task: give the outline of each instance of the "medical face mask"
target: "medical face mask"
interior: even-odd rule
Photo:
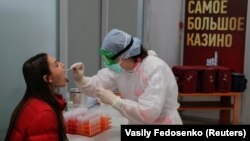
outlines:
[[[115,63],[107,65],[104,61],[104,65],[112,71],[119,74],[120,73],[124,72],[124,70],[121,66],[120,64],[123,62],[123,59],[120,58],[119,61],[119,63]]]
[[[115,64],[108,66],[108,68],[116,73],[118,73],[118,74],[123,72],[125,70],[119,65],[121,64]]]

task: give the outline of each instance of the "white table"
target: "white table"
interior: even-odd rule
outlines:
[[[121,124],[127,124],[128,122],[126,118],[121,115],[118,111],[110,106],[106,105],[101,105],[104,107],[102,107],[105,111],[105,112],[109,114],[112,119],[112,121],[111,128],[108,129],[103,132],[100,133],[91,137],[84,136],[76,134],[67,134],[69,141],[120,141],[121,139]]]

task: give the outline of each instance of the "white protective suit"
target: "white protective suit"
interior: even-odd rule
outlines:
[[[76,83],[77,87],[85,94],[89,96],[96,96],[96,88],[99,86],[111,90],[115,90],[117,87],[121,94],[122,100],[122,105],[120,109],[118,109],[128,120],[130,124],[183,124],[178,111],[179,104],[177,100],[178,94],[178,87],[174,76],[171,69],[165,62],[149,51],[149,55],[140,63],[136,66],[133,72],[125,71],[119,74],[115,73],[107,68],[100,69],[97,74],[91,77],[84,77],[85,83],[80,85]]]

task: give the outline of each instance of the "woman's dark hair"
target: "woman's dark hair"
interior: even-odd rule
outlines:
[[[131,57],[136,63],[137,59],[137,58],[141,58],[141,60],[142,60],[148,56],[147,50],[141,45],[140,50],[140,54],[139,54],[135,56]]]
[[[52,86],[48,83],[43,80],[43,76],[46,75],[50,75],[51,73],[48,62],[48,55],[45,53],[41,53],[32,57],[25,62],[22,69],[25,82],[26,82],[26,90],[24,95],[12,114],[10,122],[5,139],[5,141],[9,141],[16,123],[16,121],[21,110],[24,106],[27,101],[32,97],[39,99],[46,102],[46,103],[50,105],[54,112],[55,112],[58,123],[57,122],[58,128],[58,137],[59,141],[63,141],[68,140],[66,134],[62,112],[60,106],[55,97],[54,91]]]

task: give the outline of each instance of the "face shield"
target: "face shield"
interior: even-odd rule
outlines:
[[[121,73],[123,70],[120,65],[121,64],[117,64],[115,60],[111,58],[115,55],[114,54],[108,51],[106,51],[102,49],[100,49],[100,53],[104,61],[104,65],[110,69],[111,70],[117,73]]]
[[[114,54],[110,52],[103,49],[100,49],[99,51],[104,61],[104,65],[106,66],[110,66],[116,64],[116,61],[112,59],[111,59],[114,55]]]

